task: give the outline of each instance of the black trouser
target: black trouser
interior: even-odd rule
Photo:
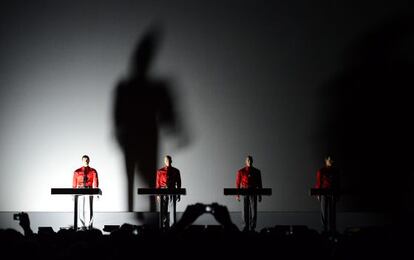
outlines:
[[[243,208],[242,212],[243,226],[243,230],[246,231],[252,231],[256,228],[257,216],[257,196],[243,196]]]
[[[169,196],[167,195],[161,195],[160,202],[160,227],[161,229],[165,229],[169,228],[170,222],[168,207],[169,201]]]
[[[334,197],[330,195],[325,195],[320,197],[321,209],[321,218],[325,233],[326,232],[334,233],[336,230],[336,210],[335,205],[336,207],[336,202]]]
[[[168,210],[170,201],[172,202],[173,210],[173,223],[177,222],[176,221],[176,203],[179,196],[174,195],[168,196],[170,195],[161,195],[160,198],[160,228],[165,230],[169,228],[170,226],[170,213]]]

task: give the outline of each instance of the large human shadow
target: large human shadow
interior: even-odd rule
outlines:
[[[343,206],[348,209],[357,210],[379,211],[384,212],[393,221],[401,217],[406,211],[410,209],[413,202],[413,190],[410,184],[413,180],[413,170],[410,164],[412,154],[413,140],[412,111],[410,107],[412,102],[412,91],[414,80],[412,76],[414,69],[414,22],[412,14],[401,14],[384,21],[359,37],[346,52],[343,70],[325,84],[321,89],[322,104],[321,109],[322,118],[321,131],[322,144],[320,148],[321,153],[332,153],[340,163],[343,169],[342,184],[344,202]]]
[[[128,211],[133,211],[134,196],[137,196],[134,190],[134,182],[135,176],[139,176],[141,181],[140,187],[153,187],[155,183],[155,175],[157,163],[159,138],[159,131],[162,128],[176,129],[176,115],[168,82],[151,77],[149,72],[159,46],[162,35],[162,28],[153,26],[146,31],[141,39],[138,43],[132,57],[128,73],[118,84],[115,89],[114,112],[114,121],[116,138],[124,154],[127,180],[128,207]],[[155,198],[150,195],[149,199],[150,211],[155,211],[156,207]]]

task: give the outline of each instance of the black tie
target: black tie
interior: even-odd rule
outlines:
[[[87,179],[87,167],[85,167],[84,170],[84,175],[83,186],[86,187],[88,177]]]

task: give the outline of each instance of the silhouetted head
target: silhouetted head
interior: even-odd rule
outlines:
[[[170,167],[172,163],[172,159],[171,156],[167,155],[164,157],[164,162],[165,166]]]
[[[325,162],[325,166],[328,167],[332,167],[332,166],[334,162],[332,159],[332,157],[328,155],[329,156],[326,156],[324,160]]]
[[[253,160],[252,156],[248,155],[245,160],[245,164],[247,167],[251,167],[253,164]]]
[[[84,167],[90,166],[89,165],[90,159],[88,155],[83,155],[82,158],[82,163]]]
[[[145,32],[137,46],[137,47],[132,57],[131,66],[131,76],[139,77],[146,76],[147,73],[151,66],[151,62],[152,62],[155,56],[158,47],[159,47],[161,35],[161,31],[160,27],[153,26]]]

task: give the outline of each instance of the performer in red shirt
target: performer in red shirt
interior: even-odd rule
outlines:
[[[250,155],[245,158],[245,167],[238,170],[236,177],[236,188],[262,188],[261,171],[253,166],[253,159]],[[257,198],[260,203],[262,199],[260,195],[258,196],[243,196],[243,204],[242,217],[244,225],[243,231],[254,231],[256,226],[257,218]],[[240,201],[240,196],[236,196],[237,200]]]
[[[172,157],[168,155],[164,157],[164,162],[165,166],[159,169],[156,174],[156,188],[181,188],[181,182],[180,171],[176,168],[172,166]],[[161,228],[165,229],[169,227],[170,223],[169,213],[168,211],[169,197],[167,196],[156,197],[160,202],[160,211],[165,214],[161,217]],[[175,205],[177,201],[181,201],[179,196],[172,196],[171,200],[175,210]]]
[[[336,201],[339,195],[339,171],[333,164],[334,162],[330,156],[326,156],[325,159],[325,166],[321,168],[317,171],[315,188],[322,189],[330,189],[333,193],[325,195],[318,196],[321,206],[321,219],[325,232],[335,232],[336,228]]]
[[[99,184],[97,171],[89,166],[90,159],[88,155],[84,155],[82,158],[82,162],[83,166],[74,171],[73,178],[73,188],[98,188]],[[93,220],[93,196],[81,195],[78,207],[79,216],[78,217],[82,225],[82,229],[92,228]],[[88,200],[89,202],[89,212],[85,209],[87,209]],[[89,200],[85,199],[89,196]],[[74,196],[79,196],[78,194]],[[89,215],[89,217],[86,216]]]

